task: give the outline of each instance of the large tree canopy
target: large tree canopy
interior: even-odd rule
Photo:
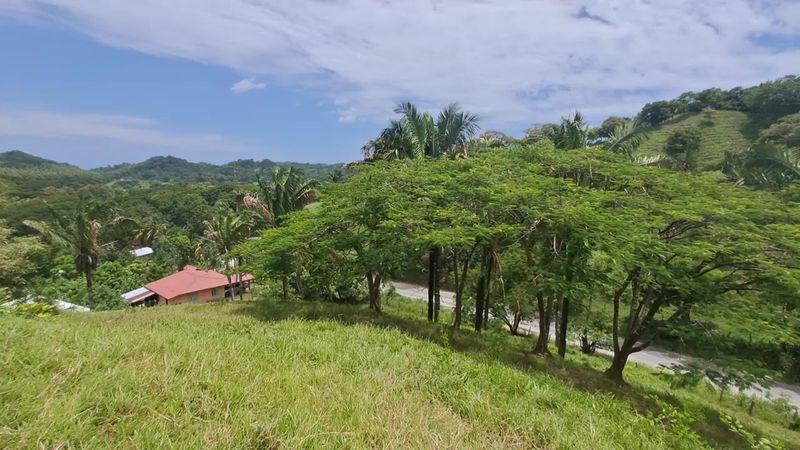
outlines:
[[[476,327],[482,327],[494,296],[503,295],[503,255],[525,255],[530,274],[526,288],[531,299],[539,297],[544,308],[553,301],[559,306],[558,339],[565,344],[570,303],[590,296],[611,302],[614,312],[614,363],[608,374],[619,381],[628,356],[648,346],[665,323],[663,311],[688,311],[719,300],[731,292],[761,292],[767,300],[796,296],[799,290],[793,262],[800,251],[794,238],[800,230],[800,216],[795,209],[786,209],[773,195],[730,185],[717,175],[696,176],[628,163],[623,157],[599,149],[558,152],[546,141],[535,146],[485,152],[466,160],[414,160],[380,163],[364,167],[348,181],[323,191],[320,208],[291,215],[285,227],[267,231],[262,239],[245,247],[253,269],[265,275],[305,274],[304,287],[323,290],[310,295],[331,298],[340,287],[366,288],[373,310],[380,311],[380,283],[431,247],[442,250],[448,270],[456,277],[458,326],[466,277],[473,270]]]

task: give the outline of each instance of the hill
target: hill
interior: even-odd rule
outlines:
[[[740,111],[718,110],[706,110],[700,112],[690,113],[671,119],[653,128],[639,149],[639,153],[644,156],[650,156],[662,154],[667,140],[672,133],[680,129],[689,128],[695,128],[700,131],[702,138],[698,161],[700,170],[716,170],[722,161],[725,151],[743,152],[749,148],[752,142],[752,137],[749,132],[750,120],[747,114]]]
[[[342,168],[343,164],[314,164],[289,162],[280,163],[265,159],[261,161],[247,160],[240,160],[221,165],[205,163],[195,163],[171,156],[154,157],[139,163],[127,164],[88,170],[34,156],[21,151],[10,151],[0,154],[0,191],[12,196],[27,198],[38,195],[44,189],[49,187],[62,188],[66,187],[73,188],[87,185],[120,181],[171,182],[184,182],[247,183],[256,181],[258,173],[262,172],[268,175],[270,169],[277,166],[287,166],[301,168],[307,177],[323,180],[329,172]]]
[[[27,198],[38,195],[44,189],[49,187],[72,188],[99,183],[104,181],[93,173],[72,165],[57,162],[38,157],[19,151],[0,153],[0,193],[11,196]]]
[[[573,362],[545,361],[524,354],[530,339],[496,332],[481,336],[467,330],[451,335],[421,319],[424,305],[397,298],[387,304],[386,315],[373,315],[362,306],[303,302],[253,302],[163,307],[141,310],[59,316],[49,321],[0,316],[0,338],[6,343],[4,357],[0,358],[0,398],[1,448],[59,447],[92,447],[97,448],[174,446],[184,448],[632,448],[697,448],[685,432],[668,431],[652,414],[659,409],[644,393],[667,392],[670,385],[644,370],[634,372],[635,383],[651,383],[649,387],[610,387],[593,367],[607,364],[606,360],[570,353]],[[699,416],[709,415],[697,428],[714,446],[739,447],[745,443],[719,423],[716,410],[706,412],[714,400],[692,399],[676,391],[669,398],[689,404]],[[777,431],[757,408],[756,416],[747,418],[746,426]]]
[[[300,169],[310,178],[321,179],[325,178],[329,172],[341,168],[343,164],[315,164],[290,162],[282,163],[276,162],[266,159],[261,161],[249,160],[239,160],[221,165],[205,163],[195,163],[171,156],[161,156],[151,158],[139,163],[131,164],[126,164],[91,170],[95,173],[101,174],[104,178],[115,181],[129,180],[169,182],[173,181],[194,182],[255,182],[258,173],[268,173],[273,167],[282,166],[295,167]]]
[[[71,167],[77,169],[77,167],[64,163],[60,163],[32,155],[21,151],[15,150],[16,151],[11,151],[0,153],[0,168],[13,169],[21,169],[38,168],[52,166]]]

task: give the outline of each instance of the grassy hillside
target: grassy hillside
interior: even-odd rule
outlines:
[[[650,372],[633,367],[630,387],[609,386],[596,370],[608,362],[571,353],[567,362],[529,357],[525,352],[531,340],[494,331],[480,337],[468,331],[455,335],[423,322],[423,305],[394,299],[383,316],[372,315],[363,306],[310,303],[254,303],[195,305],[81,315],[64,315],[48,321],[0,316],[0,375],[0,448],[60,447],[234,448],[697,448],[677,431],[645,416],[659,410],[647,394],[668,392],[668,385]],[[705,405],[715,395],[700,392],[665,396],[682,402],[702,419],[695,428],[715,446],[740,447],[744,442],[720,425],[717,411]],[[800,443],[800,435],[781,428],[777,419],[760,410],[744,423],[750,428]]]
[[[662,153],[665,144],[669,136],[678,129],[694,127],[700,130],[702,137],[701,149],[699,156],[699,167],[703,170],[715,170],[722,160],[725,151],[744,151],[749,147],[751,141],[748,137],[749,119],[746,113],[738,111],[722,111],[708,110],[703,112],[688,114],[672,119],[653,129],[648,138],[640,147],[640,155],[657,155]]]

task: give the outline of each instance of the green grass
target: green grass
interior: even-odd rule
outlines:
[[[529,356],[530,339],[493,331],[480,335],[466,330],[458,333],[424,321],[423,304],[394,298],[379,317],[360,305],[339,305],[305,302],[252,302],[180,306],[62,316],[49,320],[0,316],[0,448],[58,447],[83,448],[676,448],[694,447],[672,431],[645,416],[658,410],[648,395],[657,394],[702,418],[694,427],[710,443],[719,447],[741,447],[744,443],[718,422],[719,410],[736,415],[751,430],[789,442],[800,442],[800,435],[782,428],[766,407],[749,418],[734,402],[713,405],[716,394],[699,389],[670,393],[667,382],[650,370],[632,367],[628,374],[631,386],[615,386],[598,372],[608,364],[604,359],[569,353],[567,361]]]
[[[694,127],[700,130],[702,137],[701,147],[698,158],[698,165],[701,170],[715,170],[722,161],[724,153],[728,151],[740,152],[749,148],[752,137],[748,139],[750,122],[747,114],[737,111],[719,111],[709,110],[696,113],[689,114],[672,119],[655,128],[649,133],[649,137],[641,146],[638,152],[642,155],[649,156],[663,154],[663,150],[668,138],[674,131],[685,128]]]

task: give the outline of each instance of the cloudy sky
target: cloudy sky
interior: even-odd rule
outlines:
[[[222,162],[243,158],[323,162],[348,161],[358,158],[360,146],[387,122],[397,101],[410,100],[431,111],[454,101],[482,117],[482,127],[519,135],[532,123],[550,122],[578,108],[595,123],[612,114],[634,115],[644,103],[710,87],[746,86],[800,71],[800,0],[616,0],[594,1],[463,0],[0,0],[0,151],[18,149],[87,168],[169,154],[197,161]]]

